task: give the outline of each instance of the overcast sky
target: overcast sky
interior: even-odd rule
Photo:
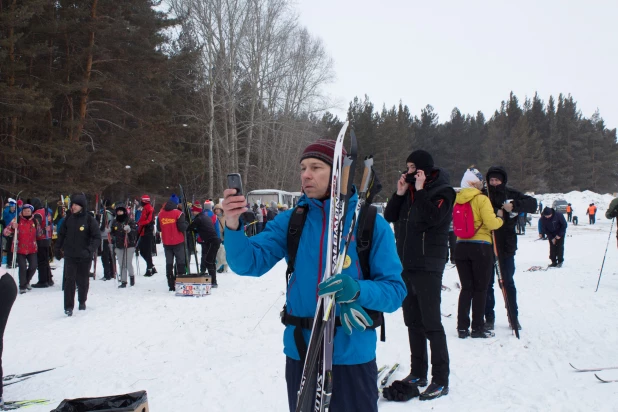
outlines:
[[[472,114],[481,109],[488,119],[513,90],[522,104],[526,95],[532,97],[537,90],[546,104],[550,95],[572,94],[584,116],[589,118],[598,107],[608,128],[618,128],[618,0],[422,0],[297,0],[301,22],[315,35],[322,39],[335,62],[336,80],[328,89],[333,97],[341,102],[339,110],[332,110],[340,116],[345,115],[350,99],[367,94],[378,110],[385,103],[389,108],[402,100],[416,116],[427,103],[435,107],[441,122],[447,121],[453,108]]]

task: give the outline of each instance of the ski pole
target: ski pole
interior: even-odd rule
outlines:
[[[608,239],[605,252],[600,271],[597,286],[595,292],[597,292],[599,288],[602,273],[607,252],[610,239],[612,234],[613,228],[613,226],[615,218],[612,218],[612,222],[610,228]]]

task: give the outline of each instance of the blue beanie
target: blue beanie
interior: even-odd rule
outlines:
[[[180,201],[176,194],[172,194],[169,201],[175,205],[177,206]]]

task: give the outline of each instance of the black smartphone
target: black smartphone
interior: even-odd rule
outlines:
[[[236,196],[237,195],[243,195],[242,181],[241,177],[239,173],[231,173],[227,175],[228,188],[233,188],[237,190]]]

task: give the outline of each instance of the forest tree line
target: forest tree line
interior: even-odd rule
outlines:
[[[335,137],[343,121],[327,111],[332,106],[324,89],[334,78],[333,63],[321,41],[299,24],[293,2],[286,0],[169,0],[166,7],[156,0],[0,0],[0,189],[5,197],[23,190],[27,195],[53,199],[60,193],[83,192],[118,199],[145,194],[168,196],[182,183],[187,193],[195,198],[218,198],[226,186],[226,173],[240,172],[247,190],[269,188],[299,191],[298,159],[305,145],[321,137]],[[475,163],[482,171],[497,163],[507,167],[510,183],[521,189],[539,192],[574,190],[616,191],[618,179],[616,129],[607,130],[598,112],[589,119],[583,117],[571,95],[543,101],[538,95],[521,103],[512,93],[488,120],[480,111],[472,117],[455,109],[443,124],[429,104],[415,117],[404,103],[377,111],[367,97],[351,101],[347,115],[357,133],[362,155],[373,153],[387,197],[411,150],[421,148],[432,153],[437,164],[450,172],[452,184],[457,185],[465,168]]]

